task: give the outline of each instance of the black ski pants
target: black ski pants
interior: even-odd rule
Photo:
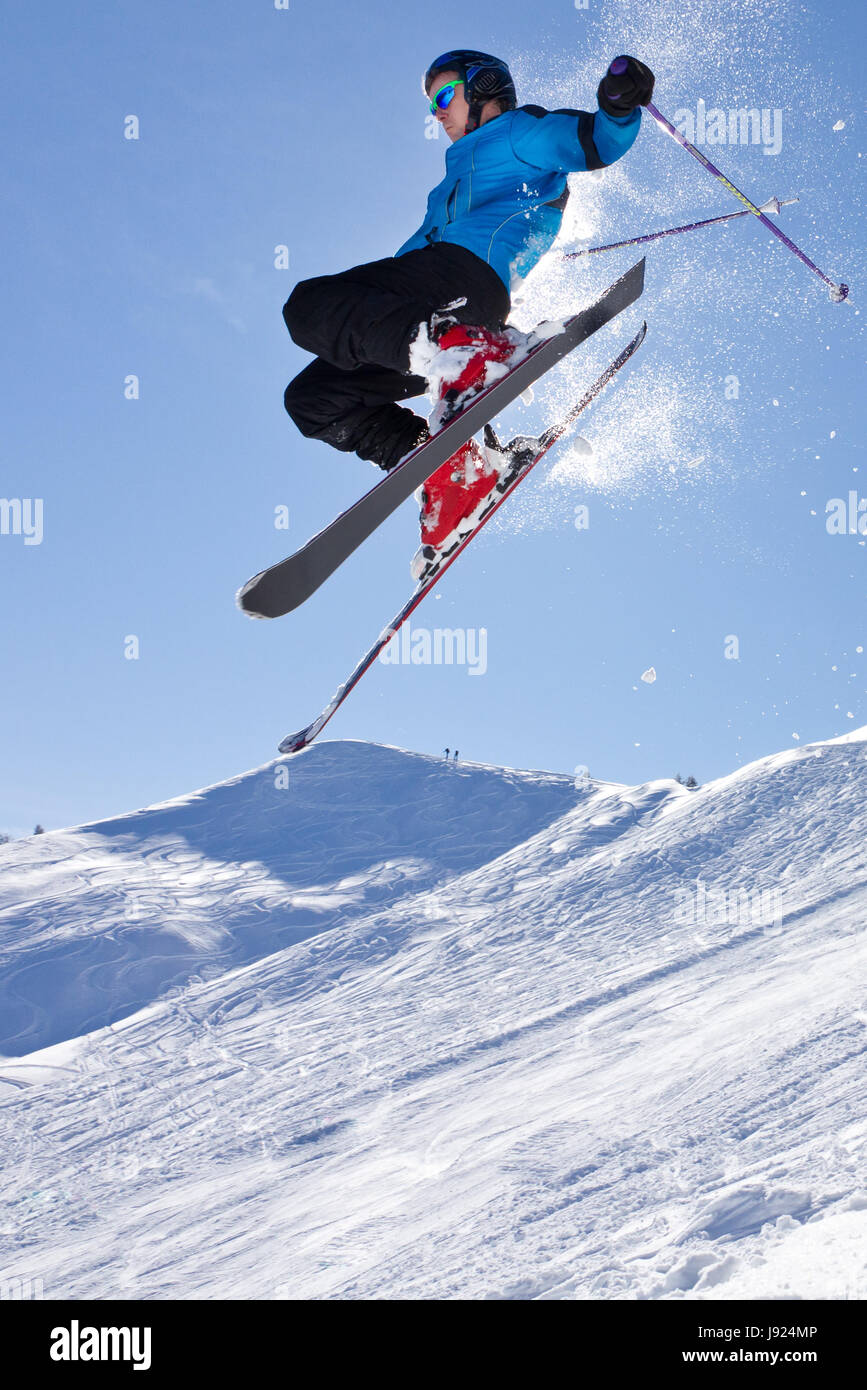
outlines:
[[[362,264],[337,274],[299,281],[284,306],[283,315],[293,341],[317,356],[286,388],[284,406],[301,432],[389,469],[427,436],[426,420],[394,402],[426,392],[426,379],[409,371],[410,345],[422,323],[457,298],[466,296],[466,304],[449,312],[459,321],[499,329],[508,316],[511,298],[498,274],[482,259],[460,245],[439,242],[401,255]]]

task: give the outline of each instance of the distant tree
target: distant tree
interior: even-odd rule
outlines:
[[[685,786],[690,789],[697,789],[699,785],[693,775],[690,775],[685,782]]]
[[[0,845],[5,844],[10,842],[10,835],[0,832]]]
[[[45,833],[43,827],[39,824],[37,824],[34,830],[33,834],[41,834]]]
[[[683,780],[679,772],[675,776],[675,781],[679,784],[684,785]]]

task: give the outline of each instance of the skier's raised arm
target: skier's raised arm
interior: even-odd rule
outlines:
[[[634,143],[640,126],[640,107],[652,99],[655,76],[645,64],[634,58],[623,55],[628,67],[617,79],[607,71],[597,91],[598,109],[593,113],[569,108],[549,111],[540,106],[526,105],[515,110],[510,131],[513,151],[520,160],[536,168],[566,172],[578,172],[603,168],[619,160]]]

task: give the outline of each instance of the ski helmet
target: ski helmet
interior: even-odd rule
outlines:
[[[445,71],[459,72],[465,85],[465,94],[470,108],[464,134],[469,133],[479,127],[483,105],[491,98],[500,102],[503,110],[514,110],[517,104],[515,85],[508,67],[505,62],[489,54],[475,50],[455,49],[440,55],[428,68],[423,80],[424,92],[429,95],[432,82],[436,76]]]

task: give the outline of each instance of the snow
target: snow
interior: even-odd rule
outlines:
[[[450,409],[440,399],[441,391],[459,376],[469,361],[480,352],[477,344],[459,345],[442,349],[430,336],[428,325],[422,322],[410,348],[409,364],[411,373],[421,376],[427,380],[427,394],[434,406],[428,421],[432,433],[442,426],[444,416]],[[539,335],[527,335],[514,328],[503,329],[503,335],[513,343],[513,352],[507,364],[490,360],[486,363],[483,386],[488,387],[504,376],[525,357],[539,339]],[[552,331],[563,331],[561,326]]]
[[[428,324],[422,321],[410,346],[409,366],[411,373],[421,376],[427,381],[427,394],[434,406],[428,421],[431,431],[435,432],[441,427],[445,414],[452,410],[440,401],[440,395],[444,387],[457,378],[467,364],[479,351],[478,345],[469,344],[443,348],[430,336]],[[482,386],[489,387],[504,377],[529,355],[530,351],[543,341],[564,331],[567,318],[541,321],[529,334],[510,326],[502,330],[502,335],[512,343],[513,348],[507,363],[490,360],[486,363]],[[528,387],[520,396],[528,405],[533,399],[533,387]]]
[[[630,787],[559,774],[487,767],[354,742],[326,743],[213,787],[126,816],[11,843],[1,850],[0,943],[5,965],[0,993],[0,1138],[6,1166],[0,1277],[42,1277],[46,1298],[864,1298],[867,1294],[864,1106],[867,728],[763,758],[691,793],[668,779]],[[712,892],[778,893],[783,913],[774,918],[680,910],[699,884]]]

